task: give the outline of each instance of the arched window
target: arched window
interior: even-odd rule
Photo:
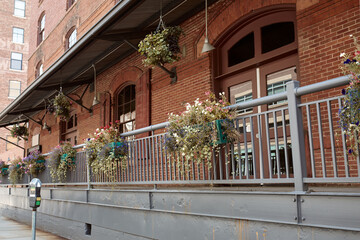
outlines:
[[[76,0],[66,0],[66,10],[67,10],[74,4]]]
[[[122,89],[117,96],[117,118],[120,122],[120,131],[122,132],[126,132],[131,131],[135,129],[135,120],[136,116],[135,105],[136,107],[135,100],[135,85],[129,85]]]
[[[254,13],[253,19],[249,18],[245,19],[230,31],[224,34],[223,40],[218,43],[215,58],[217,69],[215,69],[216,74],[215,85],[217,91],[221,92],[225,92],[232,104],[277,93],[285,90],[285,85],[287,81],[296,80],[297,56],[296,17],[296,13],[294,7],[288,6],[261,12]]]
[[[77,31],[75,27],[74,27],[70,29],[66,36],[66,41],[65,45],[66,49],[69,49],[70,48],[76,43],[77,39]]]
[[[37,78],[43,74],[43,65],[41,61],[37,64],[35,74],[36,79]]]
[[[38,36],[37,40],[38,38],[37,44],[39,45],[45,38],[45,12],[43,12],[40,16],[38,22]]]

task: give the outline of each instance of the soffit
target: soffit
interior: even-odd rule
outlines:
[[[97,74],[99,74],[133,53],[136,50],[130,45],[137,46],[139,41],[144,38],[145,34],[155,30],[158,24],[160,12],[160,5],[162,5],[163,20],[168,25],[176,25],[204,9],[204,0],[123,0],[116,5],[83,36],[82,36],[72,48],[67,51],[37,79],[21,93],[21,95],[16,99],[5,109],[0,114],[0,127],[10,125],[28,118],[22,114],[32,116],[45,108],[45,99],[51,99],[54,97],[61,86],[64,93],[67,94],[84,84],[89,84],[93,82],[94,74],[94,68],[91,66],[95,65]],[[217,0],[208,0],[209,5]]]

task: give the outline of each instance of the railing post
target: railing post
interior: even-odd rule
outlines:
[[[291,81],[286,84],[287,91],[288,105],[290,125],[290,130],[292,150],[292,156],[294,173],[295,187],[295,191],[307,191],[306,186],[303,181],[303,179],[306,175],[305,143],[304,137],[302,114],[301,109],[297,106],[300,102],[300,97],[295,96],[295,91],[299,86],[299,81]]]
[[[87,189],[90,190],[91,188],[91,179],[90,168],[88,159],[88,155],[85,151],[86,162],[87,178]]]

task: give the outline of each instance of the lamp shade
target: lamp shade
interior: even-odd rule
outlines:
[[[204,44],[202,49],[202,53],[208,52],[213,50],[216,48],[210,44],[207,35],[205,38]]]

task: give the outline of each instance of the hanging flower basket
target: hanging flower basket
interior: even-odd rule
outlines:
[[[349,155],[350,154],[358,155],[359,153],[358,145],[360,144],[360,140],[359,136],[360,126],[359,121],[360,123],[360,76],[360,46],[357,41],[356,37],[353,37],[356,48],[352,54],[341,53],[340,56],[342,59],[342,63],[341,68],[344,74],[350,76],[350,83],[347,88],[342,90],[342,94],[344,95],[341,108],[339,110],[340,125],[344,134],[346,138],[346,143]]]
[[[52,150],[52,152],[50,153],[48,161],[49,161],[50,174],[53,181],[65,182],[67,176],[67,172],[75,170],[76,166],[75,162],[76,156],[76,150],[72,148],[72,145],[68,142],[63,142]]]
[[[185,111],[179,115],[171,114],[169,116],[169,123],[167,136],[165,142],[165,148],[171,155],[179,153],[185,158],[183,162],[181,158],[177,158],[177,166],[181,169],[189,170],[193,160],[196,164],[205,163],[210,167],[214,149],[217,154],[226,142],[233,142],[239,139],[240,135],[232,123],[236,113],[225,108],[229,104],[225,98],[224,94],[220,94],[221,99],[217,101],[214,94],[208,92],[209,99],[201,102],[198,98],[195,102],[194,105],[186,104],[186,111]]]
[[[138,52],[139,51],[141,55],[145,55],[146,59],[142,61],[145,65],[150,66],[150,65],[155,66],[161,65],[162,66],[167,63],[172,63],[178,61],[180,58],[180,48],[178,43],[180,37],[183,32],[179,25],[174,27],[169,27],[162,30],[158,30],[154,32],[149,34],[139,43],[138,48],[139,46]]]
[[[61,92],[59,92],[59,94],[54,98],[53,102],[54,112],[56,117],[60,116],[60,119],[64,121],[68,120],[70,117],[71,103],[65,95]]]
[[[87,153],[88,159],[88,163],[92,170],[93,174],[105,173],[109,177],[111,181],[115,181],[116,172],[117,172],[119,166],[123,172],[127,168],[128,145],[125,139],[120,136],[119,125],[119,121],[114,122],[109,125],[96,130],[94,134],[89,134],[89,138],[85,140],[85,145],[84,149]]]
[[[18,125],[14,125],[11,129],[11,136],[16,138],[19,137],[24,138],[22,139],[27,140],[28,135],[29,137],[28,128],[24,125],[22,126]]]
[[[33,151],[26,157],[22,160],[25,165],[25,173],[29,174],[34,177],[37,177],[40,173],[44,171],[46,167],[45,166],[45,159],[39,151]]]
[[[9,179],[12,184],[16,184],[17,183],[21,180],[25,173],[26,167],[25,162],[24,164],[23,160],[19,157],[12,161],[9,167]]]

